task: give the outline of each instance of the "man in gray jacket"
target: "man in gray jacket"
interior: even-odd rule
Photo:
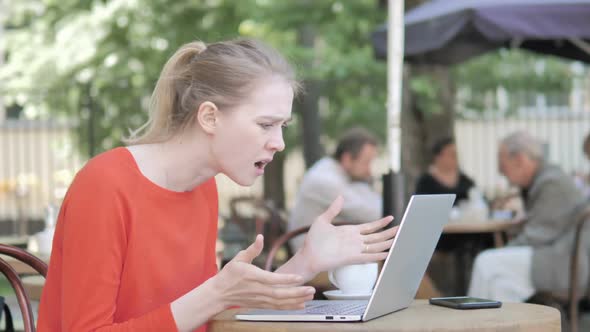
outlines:
[[[479,254],[475,261],[469,291],[469,296],[488,298],[504,301],[525,301],[538,291],[567,292],[570,256],[575,228],[576,216],[585,203],[581,193],[574,184],[573,179],[556,166],[550,165],[544,162],[542,144],[525,132],[517,132],[508,136],[501,141],[498,155],[500,172],[514,185],[521,189],[526,215],[522,228],[515,237],[510,240],[505,248],[487,250]],[[580,288],[587,284],[588,276],[588,251],[584,248],[580,258]]]
[[[296,197],[296,201],[289,218],[288,227],[290,231],[300,227],[310,225],[316,217],[325,211],[338,195],[342,195],[344,199],[343,208],[336,220],[357,223],[362,223],[382,218],[382,202],[380,194],[374,191],[370,184],[371,180],[371,166],[377,155],[377,140],[371,133],[361,128],[353,128],[344,133],[340,138],[333,156],[324,157],[315,163],[305,174]],[[301,236],[293,239],[290,244],[295,251],[303,245],[303,237]]]

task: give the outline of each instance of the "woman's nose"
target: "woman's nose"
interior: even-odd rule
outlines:
[[[267,147],[272,150],[279,152],[284,150],[285,146],[284,140],[283,137],[282,130],[277,134],[272,136],[268,143],[267,142]]]

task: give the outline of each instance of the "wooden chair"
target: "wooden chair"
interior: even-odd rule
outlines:
[[[35,328],[34,317],[29,298],[18,274],[4,259],[0,258],[0,270],[9,281],[16,294],[17,299],[22,315],[25,332],[34,332]],[[0,254],[12,257],[29,265],[41,275],[45,277],[47,273],[48,266],[45,262],[28,252],[20,248],[4,244],[0,244]]]
[[[567,297],[560,294],[556,294],[549,292],[539,292],[534,295],[529,302],[553,306],[558,306],[560,310],[565,311],[570,328],[569,332],[578,332],[579,328],[579,305],[582,300],[590,300],[590,283],[586,289],[586,294],[580,294],[578,287],[578,275],[580,251],[587,249],[582,247],[585,227],[590,223],[590,205],[587,205],[577,216],[574,240],[571,250],[570,263],[569,287]],[[585,240],[590,242],[590,239]]]
[[[228,230],[233,230],[233,233],[223,238],[225,235],[223,230],[221,236],[223,241],[228,245],[242,249],[251,244],[257,234],[264,234],[264,252],[252,263],[262,267],[268,253],[268,249],[280,236],[286,232],[287,225],[285,212],[277,207],[274,201],[251,196],[241,196],[232,199],[229,204],[230,210],[230,214],[226,221],[224,228],[228,226]]]
[[[273,267],[272,265],[275,258],[280,249],[286,246],[286,249],[289,257],[293,255],[289,254],[293,251],[291,249],[289,246],[288,241],[297,236],[304,234],[308,232],[311,226],[304,226],[284,234],[274,241],[268,254],[264,266],[264,270],[271,271]]]
[[[579,303],[583,298],[590,299],[590,283],[587,287],[586,294],[579,294],[578,286],[578,268],[580,251],[585,249],[582,247],[583,239],[582,237],[584,229],[589,222],[590,218],[590,205],[589,205],[578,215],[574,241],[571,252],[570,265],[570,276],[568,296],[567,302],[568,314],[570,322],[570,332],[577,332],[579,328]]]

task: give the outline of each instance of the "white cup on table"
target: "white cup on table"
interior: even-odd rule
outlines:
[[[340,290],[344,294],[366,294],[371,293],[376,281],[378,274],[378,263],[367,263],[365,264],[346,265],[330,271],[328,275],[330,282]]]

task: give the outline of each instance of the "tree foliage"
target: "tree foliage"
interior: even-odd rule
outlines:
[[[370,33],[375,26],[385,20],[385,13],[379,10],[375,0],[343,1],[328,0],[316,1],[225,0],[179,1],[157,0],[24,0],[10,4],[5,26],[7,62],[0,72],[5,105],[16,104],[23,106],[23,116],[34,117],[53,116],[74,117],[80,120],[81,149],[87,152],[89,147],[88,121],[92,113],[94,121],[94,138],[97,143],[97,152],[119,145],[128,128],[136,128],[146,120],[146,104],[165,60],[182,44],[197,39],[209,42],[242,36],[261,38],[281,50],[297,65],[311,60],[312,67],[299,66],[300,79],[312,78],[321,81],[322,99],[321,115],[327,136],[337,135],[344,127],[360,124],[372,129],[383,138],[385,134],[385,64],[374,59],[369,40]],[[304,23],[313,24],[318,36],[316,47],[310,50],[297,45],[297,29]],[[297,145],[299,132],[291,129],[286,134],[289,146]]]
[[[568,95],[575,79],[583,78],[589,72],[584,65],[554,56],[545,56],[518,49],[502,49],[473,59],[454,68],[453,73],[458,87],[459,107],[458,111],[478,111],[497,108],[498,104],[494,101],[497,91],[502,90],[508,98],[508,112],[513,114],[522,104],[534,105],[534,98],[538,93],[555,100],[552,103],[562,106],[567,104]]]

